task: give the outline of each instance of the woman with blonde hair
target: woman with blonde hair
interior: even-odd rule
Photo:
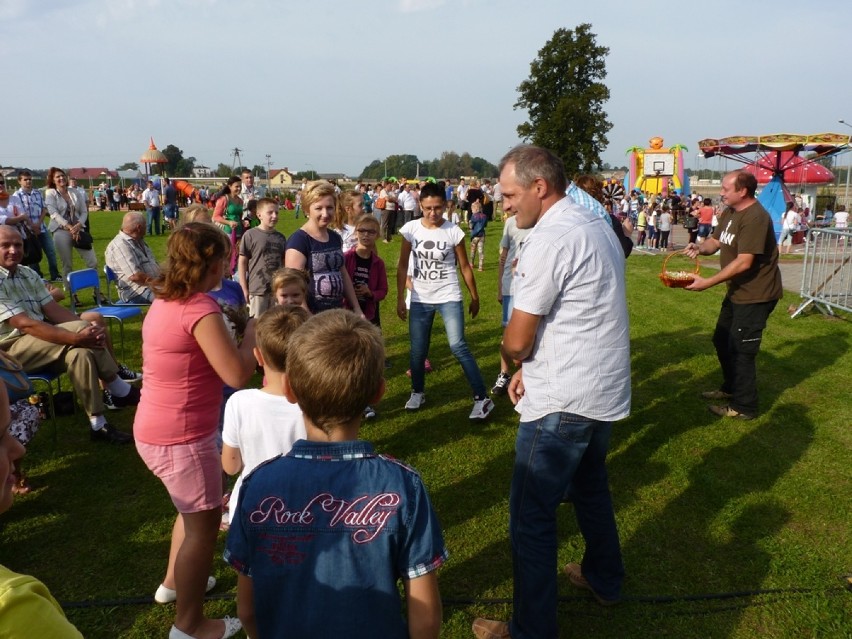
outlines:
[[[309,279],[309,295],[308,304],[312,313],[343,307],[344,296],[354,310],[359,308],[354,287],[344,264],[341,236],[329,228],[335,216],[337,201],[334,185],[326,181],[320,180],[309,183],[301,194],[307,222],[289,237],[283,266],[307,271]]]
[[[256,367],[252,351],[255,344],[253,319],[249,321],[239,347],[228,332],[218,303],[207,293],[220,283],[229,254],[228,240],[213,224],[188,223],[176,230],[168,239],[168,262],[161,276],[151,285],[156,297],[143,323],[143,369],[146,379],[133,427],[137,450],[149,469],[163,482],[178,512],[173,531],[166,575],[154,598],[159,604],[177,600],[176,617],[169,635],[170,639],[230,637],[241,628],[238,619],[228,617],[216,620],[205,618],[202,607],[205,592],[216,584],[210,574],[220,520],[223,494],[217,426],[224,383],[239,388],[247,382]]]

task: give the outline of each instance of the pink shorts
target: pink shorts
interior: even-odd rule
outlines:
[[[221,456],[217,444],[217,431],[208,437],[185,444],[165,445],[155,445],[136,441],[136,447],[140,456],[147,466],[164,484],[176,508],[179,513],[191,513],[207,511],[222,507],[222,475]]]

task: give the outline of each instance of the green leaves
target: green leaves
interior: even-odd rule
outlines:
[[[603,82],[606,76],[605,58],[609,51],[607,47],[598,46],[590,24],[584,23],[572,30],[558,29],[550,40],[539,50],[537,58],[530,64],[530,76],[518,86],[519,98],[513,108],[528,111],[529,120],[517,127],[518,135],[528,142],[551,149],[563,159],[568,176],[591,171],[600,164],[600,154],[608,143],[606,134],[612,127],[602,107],[609,97],[609,89]]]

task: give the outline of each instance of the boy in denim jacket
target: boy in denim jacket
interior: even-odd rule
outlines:
[[[377,403],[384,390],[384,346],[379,329],[347,310],[331,310],[313,317],[295,331],[290,338],[283,388],[285,396],[302,407],[308,439],[296,441],[289,453],[266,462],[245,478],[228,539],[225,558],[238,572],[238,612],[249,637],[297,637],[344,636],[348,638],[438,637],[441,623],[441,603],[435,571],[448,558],[440,527],[420,476],[413,469],[389,457],[377,454],[370,443],[358,439],[364,405]],[[403,617],[397,582],[403,581],[408,617]]]

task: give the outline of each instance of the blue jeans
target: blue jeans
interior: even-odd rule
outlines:
[[[37,236],[43,252],[47,259],[51,280],[57,280],[61,278],[57,263],[56,251],[54,245],[52,235],[43,228],[41,233]],[[40,276],[42,274],[37,265],[32,266]]]
[[[411,344],[410,361],[412,388],[414,392],[425,392],[425,361],[428,355],[435,312],[440,312],[443,320],[450,349],[460,364],[476,399],[486,398],[486,391],[480,370],[464,338],[464,310],[462,301],[429,304],[418,302],[411,302],[409,314],[409,327]]]
[[[147,215],[147,231],[148,235],[161,235],[160,207],[149,207],[146,209]]]
[[[510,492],[510,532],[514,575],[513,616],[509,626],[513,639],[550,639],[559,636],[557,620],[557,538],[556,511],[562,501],[573,500],[575,515],[587,548],[581,563],[584,576],[600,598],[619,599],[624,571],[605,464],[612,423],[592,420],[572,413],[552,413],[538,420],[520,423],[516,441],[516,455]]]

